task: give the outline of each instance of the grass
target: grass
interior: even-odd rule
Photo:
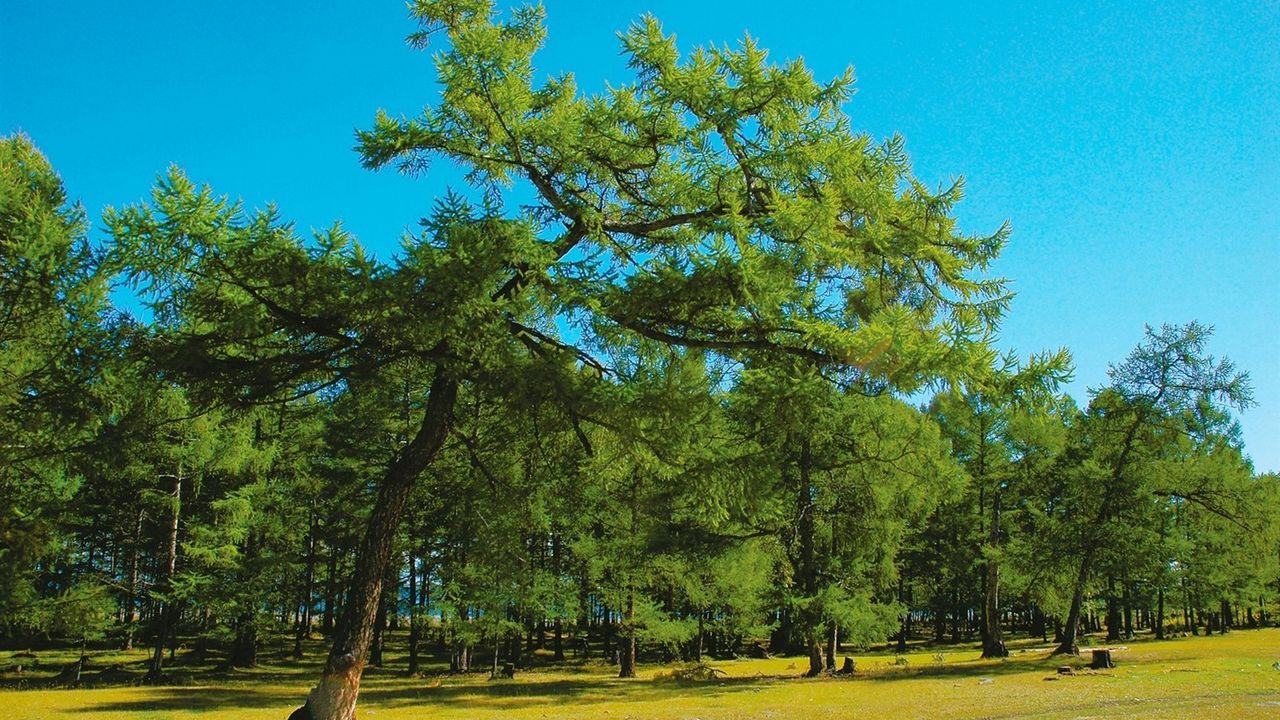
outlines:
[[[748,718],[779,720],[825,718],[1210,718],[1214,720],[1280,718],[1280,630],[1243,630],[1222,636],[1133,641],[1115,652],[1117,669],[1096,672],[1085,669],[1085,658],[1050,658],[1043,644],[1013,643],[1013,655],[1005,661],[980,661],[973,646],[922,648],[905,655],[906,664],[898,664],[896,654],[855,655],[858,671],[853,678],[800,679],[806,660],[799,658],[714,662],[715,678],[697,681],[674,680],[671,667],[642,666],[639,679],[618,680],[615,667],[593,663],[549,664],[507,680],[491,681],[484,675],[406,677],[401,657],[388,657],[390,670],[368,670],[362,686],[360,718],[378,720],[429,718],[433,720],[579,718],[685,720]],[[33,658],[0,652],[0,698],[0,716],[14,718],[147,719],[282,719],[299,703],[317,672],[322,652],[317,642],[308,661],[288,661],[275,651],[259,669],[216,673],[204,666],[183,667],[180,652],[172,686],[153,687],[131,685],[48,688],[57,666],[74,658],[70,651],[40,651],[37,670],[29,669]],[[109,665],[141,663],[145,653],[104,652],[92,655],[87,678]],[[1060,676],[1054,670],[1065,663],[1077,668],[1076,675]],[[15,663],[27,663],[22,676],[12,671]]]

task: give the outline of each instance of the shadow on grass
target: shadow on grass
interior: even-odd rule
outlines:
[[[864,682],[891,684],[896,681],[930,677],[975,680],[1026,673],[1053,673],[1058,666],[1086,667],[1088,656],[1051,656],[1046,652],[1025,652],[1003,661],[985,661],[974,658],[956,662],[930,663],[926,661],[899,666],[875,659],[853,676],[805,680],[792,673],[721,677],[715,680],[682,682],[669,679],[623,680],[608,676],[610,669],[605,665],[573,662],[520,674],[515,681],[484,681],[484,675],[407,677],[398,669],[369,669],[362,682],[361,701],[365,707],[454,706],[494,709],[539,706],[564,710],[561,705],[587,705],[603,702],[640,703],[721,698],[761,691],[779,684],[813,682],[825,683]],[[177,685],[150,688],[131,697],[93,703],[78,710],[87,714],[111,712],[202,711],[279,708],[283,714],[303,701],[314,671],[319,670],[320,657],[281,663],[262,669],[198,673],[177,678]]]
[[[242,687],[236,688],[184,687],[154,687],[143,697],[114,700],[90,704],[77,708],[76,712],[89,714],[113,712],[137,713],[180,710],[205,712],[219,710],[281,708],[283,717],[293,707],[300,705],[305,698],[305,690],[293,690],[282,688],[274,688],[268,691]]]
[[[546,703],[645,702],[693,697],[708,698],[757,691],[770,684],[778,682],[778,677],[759,677],[723,678],[717,681],[697,682],[683,682],[648,680],[622,680],[615,678],[575,679],[555,679],[511,682],[503,681],[481,684],[442,685],[435,687],[371,687],[360,692],[362,700],[373,705],[392,707],[424,703],[478,707],[499,707],[512,705],[514,700],[524,704]]]
[[[472,707],[500,707],[511,704],[590,703],[602,701],[640,702],[677,699],[683,697],[711,697],[750,691],[777,680],[773,678],[728,678],[712,683],[683,683],[599,678],[593,680],[579,679],[503,682],[430,686],[420,680],[386,678],[381,682],[366,682],[361,691],[361,704],[366,707],[401,707],[417,705],[452,705]],[[89,704],[76,709],[81,714],[116,712],[140,713],[184,710],[202,712],[235,709],[256,709],[279,708],[284,712],[302,703],[306,693],[306,683],[290,688],[277,686],[259,687],[249,684],[239,687],[158,687],[146,689],[145,696],[117,699]]]

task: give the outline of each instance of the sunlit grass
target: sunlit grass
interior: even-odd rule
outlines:
[[[1007,661],[982,661],[972,647],[921,648],[905,655],[901,665],[892,654],[856,655],[858,673],[852,678],[801,679],[804,658],[713,662],[723,675],[711,681],[681,682],[669,678],[670,667],[644,665],[636,680],[618,680],[609,665],[571,663],[518,673],[515,680],[489,681],[486,675],[405,677],[399,657],[390,657],[387,670],[371,670],[364,677],[360,718],[520,718],[692,719],[765,718],[777,720],[821,718],[1207,718],[1218,720],[1280,717],[1280,628],[1217,636],[1134,642],[1117,649],[1115,670],[1088,672],[1085,659],[1050,658],[1044,644],[1017,643]],[[240,718],[283,718],[300,701],[317,671],[321,647],[315,644],[311,659],[301,662],[284,661],[276,652],[258,669],[217,674],[202,666],[184,674],[179,663],[174,677],[183,684],[164,687],[121,686],[56,689],[0,690],[0,718],[198,718],[209,720]],[[70,652],[37,652],[40,669],[23,673],[34,685],[75,656]],[[142,661],[145,652],[94,654],[90,669]],[[32,660],[0,654],[1,678],[10,686],[17,680],[12,664]],[[1059,676],[1054,670],[1065,663],[1079,668],[1077,675]]]

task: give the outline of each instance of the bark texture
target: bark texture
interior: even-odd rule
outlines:
[[[439,451],[448,432],[451,414],[457,398],[458,383],[444,366],[437,370],[431,386],[426,411],[418,432],[388,469],[381,483],[359,552],[351,585],[351,594],[343,609],[321,680],[310,692],[305,705],[294,712],[291,718],[318,720],[352,720],[359,691],[360,679],[371,645],[388,564],[391,557],[395,536],[414,483]]]

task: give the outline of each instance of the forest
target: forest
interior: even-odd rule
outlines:
[[[914,176],[900,137],[877,141],[857,131],[845,111],[852,76],[818,82],[800,61],[774,65],[756,44],[682,52],[651,16],[619,35],[634,78],[601,94],[581,95],[570,75],[539,80],[532,61],[546,34],[538,7],[499,12],[486,0],[419,0],[413,42],[433,52],[440,93],[416,118],[381,115],[356,138],[361,163],[421,175],[437,164],[461,167],[468,185],[438,199],[394,255],[379,258],[339,226],[304,235],[276,208],[250,209],[170,167],[147,200],[89,218],[30,137],[17,133],[0,141],[0,635],[5,648],[146,649],[144,683],[164,684],[183,655],[213,658],[224,668],[254,668],[265,645],[284,642],[298,658],[328,646],[323,672],[294,717],[352,718],[365,667],[382,667],[388,638],[395,637],[397,671],[512,674],[537,663],[596,658],[627,679],[643,664],[795,654],[808,677],[839,672],[844,649],[980,643],[983,658],[1008,657],[1010,638],[1037,638],[1071,657],[1091,634],[1110,642],[1276,625],[1280,588],[1280,476],[1254,472],[1234,414],[1254,404],[1248,372],[1213,354],[1211,324],[1156,318],[1082,405],[1063,392],[1074,371],[1067,347],[1020,355],[997,348],[1013,293],[989,268],[1011,236],[1005,226],[970,235],[953,218],[963,182],[932,189]]]

